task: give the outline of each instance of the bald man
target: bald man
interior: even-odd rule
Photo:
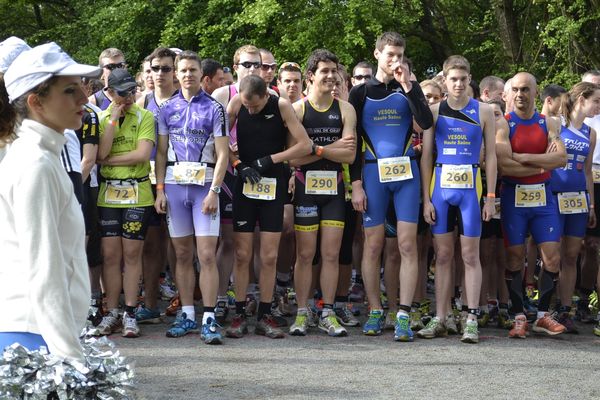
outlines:
[[[505,244],[507,248],[507,263],[506,280],[510,296],[516,316],[514,325],[508,336],[512,338],[525,338],[527,330],[527,322],[523,308],[523,261],[525,257],[525,243],[526,237],[529,231],[538,245],[544,265],[538,279],[540,295],[537,318],[532,327],[532,331],[549,335],[555,335],[565,332],[565,327],[552,318],[548,311],[551,296],[554,292],[559,271],[560,259],[560,236],[558,208],[550,186],[551,170],[564,166],[567,160],[565,148],[560,137],[560,124],[558,120],[541,115],[535,109],[535,99],[537,95],[537,84],[534,76],[524,71],[515,75],[511,81],[511,96],[514,102],[514,110],[505,116],[505,121],[499,121],[496,150],[503,181],[501,196],[502,218]]]

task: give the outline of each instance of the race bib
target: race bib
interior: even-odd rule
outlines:
[[[546,199],[545,184],[537,184],[533,185],[516,185],[515,192],[515,207],[535,207],[546,206]]]
[[[470,189],[474,187],[473,168],[471,164],[461,165],[443,164],[440,180],[440,188],[463,189]]]
[[[156,185],[155,165],[155,161],[151,160],[150,161],[151,170],[149,174],[149,179],[152,185]]]
[[[138,183],[136,182],[131,183],[127,182],[113,181],[107,181],[105,196],[105,203],[110,204],[129,205],[138,203]]]
[[[413,178],[411,166],[410,157],[402,156],[404,157],[394,157],[378,159],[378,163],[379,179],[381,183],[407,180]]]
[[[337,195],[337,171],[307,171],[305,175],[305,194],[324,195]]]
[[[495,198],[495,212],[493,216],[491,217],[494,219],[501,219],[501,199],[497,198]]]
[[[243,189],[243,193],[246,197],[254,199],[263,200],[274,200],[276,195],[276,187],[277,183],[276,178],[263,178],[256,184],[244,182]]]
[[[587,198],[585,192],[565,192],[563,193],[558,193],[559,210],[560,214],[572,214],[587,213],[588,211]]]
[[[177,162],[173,167],[173,175],[174,179],[177,184],[190,184],[199,185],[203,186],[205,182],[206,170],[206,164],[202,163],[194,162]]]
[[[594,164],[592,165],[592,169],[593,183],[596,184],[600,184],[600,165],[596,164]]]

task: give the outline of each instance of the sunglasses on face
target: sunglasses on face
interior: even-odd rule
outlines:
[[[275,71],[277,67],[277,65],[276,63],[270,64],[263,63],[262,65],[261,63],[261,69],[266,72],[267,71]]]
[[[371,79],[372,76],[370,75],[355,75],[353,78],[356,80],[366,80]]]
[[[131,88],[126,90],[120,91],[122,90],[115,90],[118,96],[123,97],[125,97],[124,98],[135,94],[137,90],[137,87],[135,86]]]
[[[126,68],[127,64],[124,62],[120,62],[122,63],[112,63],[104,65],[102,68],[106,69],[111,71],[117,69],[122,69]]]
[[[299,64],[295,62],[285,62],[280,66],[279,70],[280,72],[285,69],[287,68],[296,69],[301,72],[301,68]]]
[[[254,67],[254,69],[257,69],[261,67],[261,63],[259,62],[252,62],[246,61],[236,64],[239,66],[241,66],[247,69],[249,69],[252,67]]]
[[[158,72],[160,71],[164,73],[168,73],[172,71],[173,71],[173,67],[167,66],[151,66],[151,70],[154,72]]]

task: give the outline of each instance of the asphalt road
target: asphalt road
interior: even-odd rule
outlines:
[[[480,343],[475,345],[462,344],[456,335],[431,340],[417,339],[412,343],[393,343],[393,331],[387,331],[380,337],[364,337],[359,328],[350,328],[348,338],[331,338],[313,327],[308,336],[272,340],[252,333],[241,339],[226,339],[221,346],[204,345],[197,334],[175,339],[165,337],[166,324],[142,325],[142,337],[128,340],[117,335],[111,336],[123,354],[135,362],[138,399],[412,399],[509,399],[600,399],[600,338],[592,334],[593,325],[578,325],[581,334],[546,337],[533,334],[525,340],[508,339],[506,331],[494,328],[480,330]]]

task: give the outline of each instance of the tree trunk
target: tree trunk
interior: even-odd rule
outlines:
[[[492,4],[494,8],[500,36],[506,56],[512,64],[521,64],[523,60],[521,45],[517,23],[517,18],[513,3],[513,0],[494,0]]]

